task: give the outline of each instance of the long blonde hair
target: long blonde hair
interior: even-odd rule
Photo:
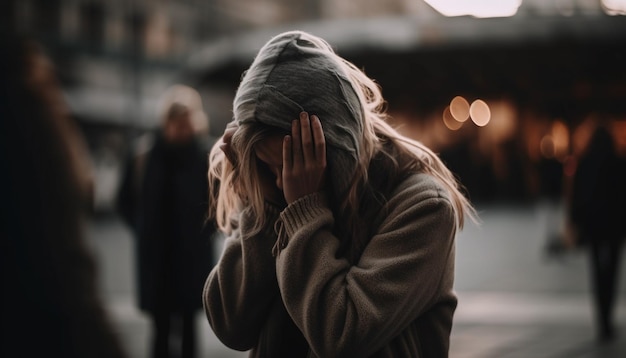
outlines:
[[[350,125],[356,126],[354,151],[349,153],[347,158],[355,157],[354,170],[348,169],[346,190],[339,191],[332,203],[333,211],[345,225],[341,232],[349,233],[358,226],[363,193],[368,191],[376,195],[378,188],[371,187],[368,172],[373,159],[382,156],[397,177],[408,171],[421,171],[431,174],[447,189],[454,208],[457,226],[462,228],[466,214],[473,219],[477,218],[475,211],[466,197],[462,193],[460,184],[436,154],[419,142],[403,136],[388,124],[383,96],[377,84],[353,64],[337,55],[324,40],[304,32],[294,31],[276,36],[263,47],[243,78],[234,101],[234,122],[238,127],[232,138],[232,149],[236,157],[236,166],[225,158],[218,142],[211,151],[209,173],[210,191],[214,205],[211,212],[222,230],[229,233],[233,230],[237,215],[245,210],[249,210],[255,219],[251,232],[258,233],[268,225],[264,201],[258,179],[259,169],[254,150],[255,144],[272,134],[287,133],[291,119],[297,115],[297,110],[311,110],[293,99],[298,95],[291,95],[291,90],[300,90],[299,82],[294,78],[293,84],[285,89],[277,89],[278,85],[271,85],[278,65],[285,59],[285,49],[277,46],[298,46],[306,51],[313,51],[316,60],[315,64],[320,63],[319,57],[323,58],[324,71],[332,71],[343,86],[340,93],[342,103],[350,102],[345,116],[349,116]],[[296,113],[283,119],[274,119],[277,115],[266,116],[261,112],[270,106],[279,106]],[[331,136],[329,147],[342,145],[336,139],[333,143],[331,123],[324,123],[325,117],[318,115],[322,120],[327,138]],[[305,83],[303,91],[315,91],[315,83]],[[266,87],[271,87],[271,96],[263,94]],[[334,155],[344,155],[347,151],[340,148]],[[330,162],[333,158],[329,149],[328,158]],[[270,122],[280,120],[286,123]]]

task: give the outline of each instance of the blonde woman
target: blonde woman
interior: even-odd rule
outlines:
[[[473,209],[459,190],[453,175],[431,151],[419,143],[401,136],[385,122],[382,94],[376,84],[352,64],[338,56],[324,40],[307,33],[296,31],[277,35],[262,48],[241,81],[234,102],[234,120],[228,125],[222,140],[212,148],[209,176],[216,205],[213,210],[221,229],[228,234],[223,254],[206,281],[203,297],[205,310],[211,327],[222,342],[235,350],[250,350],[250,357],[445,357],[448,353],[450,331],[457,300],[453,291],[455,248],[455,235],[467,214],[473,215]]]

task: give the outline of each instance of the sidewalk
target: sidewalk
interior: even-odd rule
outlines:
[[[616,341],[606,345],[600,345],[596,343],[590,302],[587,296],[576,294],[524,294],[486,292],[481,293],[460,293],[459,304],[452,333],[450,354],[451,358],[579,358],[623,358],[626,351],[626,337],[622,334]],[[618,315],[617,320],[623,328],[626,318],[626,305],[622,299],[617,311]]]
[[[543,252],[547,231],[552,224],[546,219],[551,216],[543,208],[525,207],[489,207],[481,209],[482,227],[470,224],[460,233],[457,242],[456,288],[459,298],[451,339],[450,358],[596,358],[626,357],[626,265],[622,265],[619,302],[616,313],[618,339],[607,345],[596,345],[591,307],[586,256],[584,252],[571,252],[558,259],[546,257]],[[150,334],[147,318],[134,307],[134,252],[129,232],[116,220],[105,220],[91,223],[88,228],[88,236],[100,265],[100,273],[102,292],[114,322],[131,358],[148,358],[147,350]],[[233,351],[222,345],[212,333],[204,317],[198,314],[198,326],[202,328],[199,339],[200,357],[246,357],[245,353]]]
[[[481,217],[484,223],[479,227],[470,224],[458,236],[457,249],[456,286],[459,298],[451,339],[450,358],[611,358],[626,357],[626,265],[621,265],[620,292],[616,308],[617,340],[607,345],[597,345],[591,299],[587,255],[586,251],[567,252],[558,257],[549,257],[544,250],[548,233],[558,229],[562,212],[560,207],[555,210],[545,206],[538,205],[534,207],[513,207],[497,206],[481,208]]]

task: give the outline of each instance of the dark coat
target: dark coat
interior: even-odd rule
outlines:
[[[213,245],[210,238],[215,231],[214,223],[206,221],[208,193],[207,173],[208,149],[197,142],[184,146],[173,146],[166,143],[158,133],[152,146],[145,154],[136,155],[128,164],[118,199],[118,207],[122,216],[133,230],[136,238],[136,251],[140,309],[150,312],[165,309],[174,312],[191,312],[202,308],[201,294],[204,282],[213,265]]]

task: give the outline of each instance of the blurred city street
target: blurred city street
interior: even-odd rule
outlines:
[[[492,205],[479,207],[483,223],[479,226],[469,223],[458,236],[457,247],[456,287],[459,299],[451,341],[450,358],[560,357],[575,358],[600,357],[604,358],[623,357],[626,352],[626,267],[622,264],[620,279],[620,295],[616,313],[618,337],[613,343],[601,344],[596,343],[589,289],[587,257],[585,251],[571,251],[558,256],[550,256],[545,252],[546,236],[559,225],[559,212],[550,212],[545,206],[509,206]],[[134,305],[134,253],[130,233],[116,218],[108,217],[92,220],[88,226],[88,239],[100,266],[101,290],[112,319],[131,358],[147,358],[150,335],[148,320]],[[212,333],[203,315],[198,314],[200,357],[246,357],[245,353],[233,351],[222,345]]]
[[[320,37],[335,52],[380,87],[383,103],[361,103],[362,112],[375,104],[388,114],[387,122],[403,136],[418,141],[438,155],[477,205],[482,224],[467,223],[457,237],[455,286],[459,299],[451,335],[450,358],[626,358],[626,263],[620,266],[618,294],[614,315],[617,330],[615,341],[598,343],[593,309],[588,251],[551,245],[550,239],[566,233],[563,203],[570,203],[579,225],[592,223],[620,235],[625,224],[626,179],[626,0],[511,0],[489,1],[397,0],[356,2],[351,0],[178,0],[7,0],[0,7],[1,58],[16,69],[5,66],[0,110],[3,156],[15,167],[6,167],[8,203],[5,218],[25,235],[0,235],[4,262],[14,265],[2,278],[16,287],[21,295],[6,295],[37,317],[39,330],[68,323],[51,314],[46,323],[25,298],[33,297],[46,308],[75,319],[73,299],[92,298],[90,272],[81,277],[83,266],[63,257],[80,252],[62,246],[84,238],[74,235],[79,196],[90,199],[84,237],[97,263],[99,294],[129,358],[151,358],[152,323],[137,307],[137,273],[134,238],[118,216],[123,198],[134,198],[126,213],[145,212],[145,207],[160,209],[150,203],[140,208],[145,198],[163,200],[163,216],[128,222],[154,222],[177,226],[162,217],[192,217],[170,204],[179,200],[196,179],[206,178],[206,155],[215,138],[222,137],[229,122],[246,123],[234,109],[237,90],[260,48],[276,35],[297,29]],[[179,139],[196,139],[200,166],[185,179],[166,168],[154,194],[143,191],[158,180],[146,170],[156,157],[152,149],[173,132],[180,132],[168,146],[181,149]],[[215,337],[202,311],[197,316],[199,358],[246,357],[247,353],[230,350]],[[4,309],[16,313],[12,324],[8,319],[8,342],[39,338],[19,310],[7,304]],[[86,341],[68,331],[66,343],[45,335],[62,349],[73,349]],[[186,130],[168,131],[167,121],[175,117],[185,119]],[[191,102],[169,96],[175,88],[186,88]],[[361,77],[342,74],[344,62],[334,76],[343,84]],[[69,281],[66,289],[41,291],[33,278],[53,288]],[[315,112],[291,99],[291,84],[282,96],[299,105],[298,110]],[[182,160],[167,159],[174,168],[191,157],[180,151]],[[55,356],[51,344],[34,345]],[[127,181],[127,169],[137,170],[136,178]],[[40,297],[58,297],[59,307]],[[145,225],[160,234],[169,232],[154,225]],[[91,334],[81,322],[74,331]],[[76,285],[72,282],[64,272],[76,273]],[[311,90],[327,88],[311,82]],[[154,167],[168,168],[162,159]],[[68,177],[82,185],[67,185]],[[194,218],[203,220],[204,207]],[[21,355],[24,344],[14,343]],[[45,149],[57,141],[58,149]],[[166,189],[174,181],[178,190]],[[26,322],[21,332],[14,326]],[[185,324],[173,321],[174,329]],[[329,114],[323,122],[336,120]]]

